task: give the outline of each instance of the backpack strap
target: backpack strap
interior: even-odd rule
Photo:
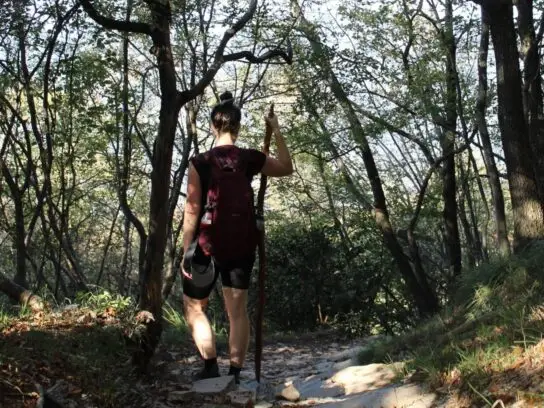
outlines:
[[[209,152],[205,152],[195,156],[198,164],[198,168],[197,170],[200,178],[201,184],[201,198],[202,200],[200,213],[198,219],[201,220],[205,213],[208,208],[207,201],[208,192],[210,188],[212,178],[211,177],[211,160],[213,155],[209,154]],[[206,188],[204,188],[203,180],[206,180]]]
[[[204,204],[202,217],[207,211],[214,209],[214,205],[209,202],[208,197],[209,190],[212,186],[213,172],[213,167],[215,166],[219,167],[217,162],[213,154],[210,154],[206,163],[208,175],[207,180],[207,186],[205,194],[202,195],[207,198]]]
[[[249,158],[249,151],[245,149],[240,149],[240,160],[239,165],[241,162],[241,166],[242,165],[240,169],[243,170],[246,175],[247,176],[248,176]]]

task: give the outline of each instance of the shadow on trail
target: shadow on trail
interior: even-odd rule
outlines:
[[[38,323],[30,321],[19,321],[0,333],[0,407],[35,407],[38,396],[36,385],[40,384],[46,389],[61,381],[62,390],[69,398],[80,402],[83,407],[87,398],[89,404],[94,404],[102,407],[113,406],[116,395],[131,373],[130,357],[122,336],[122,329],[117,326],[95,324],[51,323],[43,327]]]

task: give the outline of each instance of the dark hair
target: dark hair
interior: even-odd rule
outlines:
[[[220,102],[212,109],[211,116],[212,125],[217,129],[219,133],[229,133],[236,134],[239,132],[241,119],[241,111],[239,107],[234,104],[234,98],[231,92],[227,91],[220,95]]]

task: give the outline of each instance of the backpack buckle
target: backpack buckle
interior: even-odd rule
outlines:
[[[205,212],[210,212],[214,210],[216,208],[217,204],[215,203],[210,203],[208,202],[205,206],[204,208]]]

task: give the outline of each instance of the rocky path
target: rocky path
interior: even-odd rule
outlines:
[[[254,363],[251,355],[242,374],[242,384],[235,387],[232,377],[225,376],[218,379],[205,380],[192,384],[188,380],[177,386],[178,390],[169,391],[165,401],[156,406],[162,408],[173,406],[226,407],[230,406],[267,408],[274,407],[371,408],[426,408],[442,406],[435,395],[427,392],[418,385],[399,382],[397,372],[394,367],[378,364],[362,366],[357,365],[356,354],[373,339],[354,342],[338,342],[317,338],[304,340],[278,341],[265,346],[263,353],[261,384],[256,383],[253,371]],[[168,371],[179,379],[178,373],[184,372],[188,374],[200,368],[200,362],[194,357],[176,358],[174,353],[175,362],[168,363]],[[219,357],[220,366],[223,374],[228,368],[228,359]]]

